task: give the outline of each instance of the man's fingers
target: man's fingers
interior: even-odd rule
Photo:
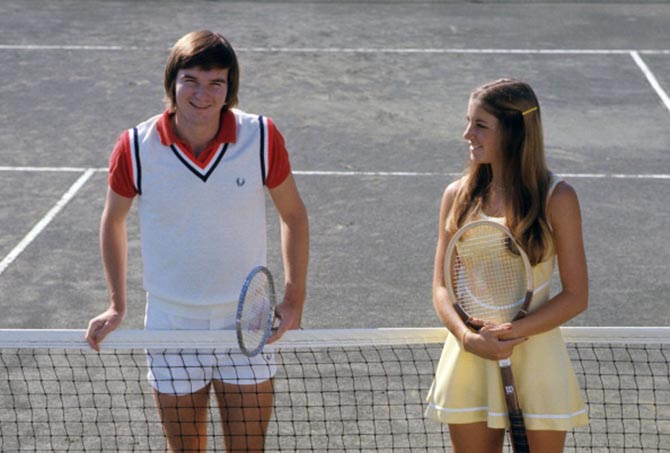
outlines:
[[[105,338],[109,331],[109,322],[102,320],[93,320],[89,325],[85,338],[91,347],[95,350],[99,352],[99,343]]]
[[[89,327],[89,329],[86,334],[85,338],[91,348],[98,352],[99,352],[99,347],[97,339],[95,332],[91,331],[91,327]]]
[[[283,335],[287,329],[284,327],[282,327],[281,318],[279,318],[280,321],[278,325],[272,327],[270,338],[269,336],[267,343],[268,344],[270,344],[280,339]]]

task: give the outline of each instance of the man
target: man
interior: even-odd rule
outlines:
[[[121,324],[126,311],[127,217],[134,199],[138,200],[145,288],[147,292],[145,328],[157,330],[196,329],[208,330],[234,328],[235,301],[248,271],[266,261],[265,187],[280,217],[285,280],[284,300],[275,309],[280,325],[269,341],[276,341],[289,329],[299,328],[304,301],[308,254],[308,217],[293,177],[283,139],[270,119],[233,109],[238,103],[239,69],[234,50],[223,36],[206,30],[185,34],[173,47],[165,71],[166,111],[121,134],[110,159],[109,187],[100,227],[101,251],[110,300],[109,308],[89,322],[86,339],[95,351],[104,337]],[[217,398],[228,451],[262,451],[264,435],[272,409],[272,377],[276,371],[272,356],[264,354],[249,358],[241,354],[201,354],[195,355],[148,351],[149,374],[170,451],[205,451],[209,395],[212,388]]]

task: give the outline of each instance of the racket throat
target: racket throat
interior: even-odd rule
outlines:
[[[473,318],[468,315],[459,304],[454,304],[453,306],[461,319],[465,324],[468,327],[476,331],[478,331],[481,327],[482,326],[477,326],[471,322]]]
[[[515,320],[521,319],[527,316],[528,314],[528,310],[534,294],[533,290],[529,288],[526,292],[523,303],[517,314],[514,319]]]

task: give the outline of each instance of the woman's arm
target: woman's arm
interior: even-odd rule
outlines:
[[[527,317],[513,323],[512,335],[532,336],[553,329],[563,324],[586,310],[588,305],[588,274],[583,242],[581,213],[578,198],[574,189],[565,182],[560,182],[549,200],[548,217],[552,230],[562,288],[560,292]]]

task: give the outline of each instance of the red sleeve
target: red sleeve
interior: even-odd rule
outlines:
[[[291,172],[289,157],[285,146],[285,142],[283,137],[270,118],[267,118],[268,130],[268,156],[269,166],[268,175],[266,179],[266,186],[271,189],[276,187],[285,181]]]
[[[116,193],[127,198],[133,198],[137,193],[134,183],[131,154],[130,153],[129,132],[126,130],[118,139],[109,160],[109,175],[108,180],[110,188]]]

